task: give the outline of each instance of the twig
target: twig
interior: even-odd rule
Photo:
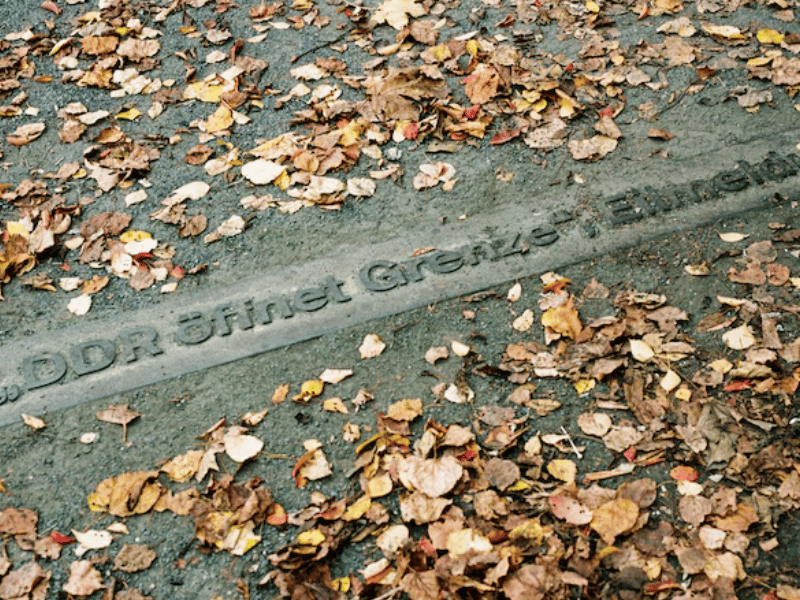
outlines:
[[[385,600],[398,593],[403,591],[403,588],[399,586],[399,587],[394,588],[383,594],[373,599],[376,600]]]
[[[349,32],[344,32],[336,38],[332,40],[327,41],[317,45],[295,56],[290,59],[290,63],[295,63],[299,59],[309,54],[326,47],[334,43],[341,41]]]
[[[562,425],[561,429],[563,433],[567,436],[567,439],[572,449],[581,461],[583,457],[582,454],[574,443],[570,435]]]

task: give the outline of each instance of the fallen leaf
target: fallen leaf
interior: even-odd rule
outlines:
[[[11,144],[15,146],[23,146],[28,144],[42,135],[46,127],[45,123],[30,123],[32,124],[20,125],[13,133],[6,135],[6,140]]]
[[[156,552],[144,545],[136,544],[125,544],[117,555],[114,561],[114,569],[123,571],[128,573],[132,573],[144,570],[150,567],[156,557]]]
[[[547,471],[555,478],[568,484],[574,484],[577,472],[577,466],[573,461],[566,459],[553,459],[547,465]]]
[[[254,436],[243,433],[244,428],[233,427],[223,436],[223,442],[226,454],[235,462],[242,463],[257,455],[262,449],[264,445],[262,441]]]
[[[376,334],[367,334],[358,349],[362,359],[373,358],[378,356],[382,353],[386,346]]]
[[[425,8],[414,0],[385,0],[372,15],[371,20],[378,24],[387,23],[398,31],[404,28],[409,22],[409,17],[419,17],[425,14]]]
[[[63,585],[62,590],[67,593],[76,596],[88,596],[98,590],[106,587],[102,582],[102,577],[99,571],[95,569],[91,561],[86,560],[71,562],[70,569],[70,573],[68,581]]]
[[[463,467],[456,458],[448,457],[437,459],[424,459],[414,456],[405,458],[400,464],[398,476],[406,489],[419,491],[432,498],[441,496],[452,490],[463,474]]]
[[[592,511],[578,501],[570,497],[554,496],[548,498],[551,510],[556,517],[574,525],[585,525],[590,523],[593,517]]]
[[[23,413],[20,415],[25,425],[29,427],[34,430],[39,430],[44,428],[48,425],[40,418]]]
[[[730,330],[722,335],[722,338],[725,344],[730,348],[740,350],[748,348],[754,345],[756,340],[749,325],[745,324],[737,328]]]
[[[639,516],[639,506],[631,500],[624,498],[617,498],[602,505],[594,510],[592,519],[589,526],[596,531],[607,544],[612,545],[617,537],[629,530],[636,524]]]

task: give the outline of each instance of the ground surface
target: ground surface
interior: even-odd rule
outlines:
[[[768,183],[758,209],[732,215],[737,195],[704,205],[702,216],[683,209],[620,228],[617,250],[580,261],[565,254],[538,272],[484,291],[332,332],[313,340],[45,415],[42,430],[18,423],[0,430],[0,597],[236,598],[262,597],[561,598],[800,598],[800,482],[798,385],[798,176],[783,177],[780,197]],[[369,21],[379,5],[296,3],[290,6],[201,2],[172,4],[110,2],[43,5],[10,1],[2,5],[2,191],[4,300],[0,306],[0,340],[9,344],[83,323],[99,330],[135,310],[227,289],[245,279],[395,238],[436,245],[426,234],[464,217],[477,226],[522,205],[541,216],[562,208],[583,224],[609,229],[608,214],[592,210],[597,200],[647,184],[656,188],[712,178],[741,159],[760,165],[768,151],[796,152],[798,41],[792,7],[779,2],[529,3],[385,3],[384,10],[424,11],[409,21],[429,23],[412,33]],[[299,136],[278,154],[260,153],[285,171],[256,186],[241,168],[260,156],[246,152],[289,131]],[[178,187],[201,180],[211,187],[160,218],[152,218]],[[304,81],[310,92],[275,104],[302,80],[290,70],[313,64],[334,74]],[[159,243],[141,252],[126,252],[121,239],[127,230],[145,231]],[[140,413],[123,429],[96,416],[112,403]],[[420,164],[452,164],[456,181],[419,181]],[[64,537],[89,531],[96,547],[79,556]],[[125,40],[158,41],[150,58],[117,47]],[[317,393],[325,369],[351,369],[353,374]],[[387,345],[377,357],[363,358],[359,348],[370,333]],[[231,49],[243,71],[232,84],[210,77],[231,67]],[[75,102],[108,114],[82,128]],[[186,89],[201,81],[213,101],[186,100]],[[220,470],[195,480],[198,461],[215,459]],[[311,177],[330,177],[357,187],[313,194],[332,182]],[[85,315],[67,305],[84,294],[93,300]],[[33,122],[47,125],[41,136],[13,131]],[[237,431],[244,414],[269,409],[266,415]],[[203,165],[227,155],[229,164],[209,173]],[[445,347],[448,358],[425,360],[428,349]],[[225,236],[205,238],[234,215]],[[131,204],[125,198],[142,189],[148,198]],[[81,278],[69,292],[61,284],[69,277]],[[441,80],[419,68],[440,68]]]

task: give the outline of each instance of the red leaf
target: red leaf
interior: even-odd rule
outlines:
[[[76,542],[76,539],[66,535],[54,530],[50,533],[50,537],[53,542],[63,545],[71,544]]]
[[[615,111],[613,107],[606,107],[599,112],[599,116],[600,118],[607,117],[611,117],[613,116]]]
[[[724,392],[731,392],[742,391],[751,388],[749,379],[745,379],[741,380],[734,381],[728,384],[724,388]]]
[[[635,459],[637,451],[635,447],[629,447],[623,454],[625,458],[626,458],[628,462],[633,462]]]
[[[646,586],[645,590],[645,594],[654,595],[664,590],[671,589],[684,589],[679,583],[669,580],[664,581],[656,583]]]
[[[492,145],[499,145],[507,142],[515,138],[520,135],[520,130],[506,130],[496,135],[495,135],[489,143]]]
[[[288,516],[281,504],[273,503],[268,510],[268,513],[266,518],[266,522],[274,526],[278,526],[285,525],[288,521]]]
[[[698,479],[699,474],[694,468],[690,466],[681,465],[673,468],[670,472],[670,476],[674,479],[678,481],[694,481]]]
[[[418,543],[418,547],[427,555],[432,557],[436,557],[436,550],[432,543],[426,536],[422,536]]]
[[[44,2],[39,6],[42,8],[50,11],[57,15],[60,15],[62,11],[59,7],[56,6],[54,2],[48,0]]]
[[[460,462],[465,462],[473,459],[477,457],[477,453],[471,449],[467,449],[462,453],[456,456],[457,460]]]
[[[463,114],[466,119],[471,120],[476,118],[480,110],[481,106],[479,105],[474,105],[465,109]]]
[[[415,123],[411,123],[405,127],[403,134],[406,139],[411,140],[415,140],[419,132],[419,125]]]

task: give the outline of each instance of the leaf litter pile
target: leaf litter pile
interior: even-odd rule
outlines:
[[[800,41],[791,2],[784,0],[645,0],[566,2],[543,0],[511,4],[488,0],[463,8],[458,1],[386,0],[373,7],[343,0],[322,4],[309,0],[234,3],[228,0],[175,0],[163,3],[120,0],[47,0],[39,7],[39,23],[4,35],[0,43],[0,119],[6,133],[0,141],[0,157],[6,167],[18,163],[25,146],[38,145],[45,156],[60,147],[71,157],[0,180],[3,228],[0,255],[0,285],[17,279],[34,289],[71,295],[64,305],[75,315],[85,314],[110,281],[124,280],[134,289],[173,293],[183,278],[204,271],[208,264],[187,257],[191,249],[244,233],[251,219],[264,210],[293,213],[305,207],[333,210],[400,185],[447,194],[458,186],[459,174],[448,160],[420,160],[410,152],[422,147],[428,155],[454,153],[468,145],[486,149],[508,144],[528,153],[533,162],[544,165],[555,150],[555,160],[598,161],[624,143],[627,125],[639,119],[653,123],[646,135],[664,146],[654,152],[667,157],[673,132],[658,127],[658,115],[686,98],[738,77],[725,96],[733,110],[755,112],[777,100],[794,97],[800,85]],[[155,168],[165,155],[183,157],[191,173],[168,192],[155,194],[150,176],[173,180],[169,167]],[[304,40],[332,39],[272,65],[264,57],[292,33]],[[215,187],[234,187],[241,200],[205,216],[199,203]],[[32,99],[38,87],[57,88],[58,107],[38,106]],[[634,90],[652,94],[653,101],[629,104],[625,93]],[[691,84],[676,89],[671,73],[690,74]],[[173,111],[186,126],[162,125]],[[178,38],[180,50],[164,50],[173,35]],[[265,129],[275,135],[253,140],[253,131]],[[500,168],[497,177],[508,182],[515,173]],[[73,100],[73,89],[95,102]],[[554,50],[573,41],[573,51]]]
[[[663,295],[620,286],[615,292],[594,279],[581,287],[556,273],[545,273],[538,291],[514,284],[505,295],[470,297],[456,309],[470,323],[485,300],[504,304],[509,315],[506,332],[497,332],[504,349],[493,357],[480,355],[481,338],[441,340],[416,359],[424,376],[439,379],[426,398],[381,399],[379,388],[342,393],[341,382],[358,377],[359,365],[393,353],[379,334],[366,334],[351,368],[327,368],[314,379],[283,384],[233,425],[221,418],[197,438],[197,445],[151,469],[97,477],[86,502],[87,530],[38,534],[36,511],[23,507],[0,510],[0,533],[19,547],[17,565],[0,551],[0,600],[47,597],[51,571],[40,565],[74,550],[61,590],[73,597],[146,598],[127,582],[127,575],[148,569],[157,558],[157,540],[126,541],[126,521],[166,512],[191,521],[199,550],[243,556],[262,545],[266,528],[285,530],[291,542],[267,548],[236,589],[244,599],[255,593],[301,600],[330,598],[491,599],[633,598],[795,600],[800,597],[800,570],[773,570],[771,561],[791,542],[800,507],[800,455],[796,433],[800,417],[794,402],[800,377],[796,282],[785,263],[796,260],[798,232],[773,222],[773,240],[750,242],[746,235],[725,233],[719,237],[735,249],[721,252],[718,274],[743,293],[716,297],[717,310],[691,316]],[[341,431],[329,440],[306,439],[293,457],[271,454],[268,436],[259,436],[258,426],[293,403],[338,415]],[[306,506],[285,506],[260,476],[241,477],[240,470],[261,473],[268,468],[300,491],[328,478],[348,479],[333,496],[311,489]],[[139,413],[114,404],[96,418],[135,429]],[[327,458],[328,443],[349,447],[350,459],[335,465]],[[440,423],[430,414],[442,405],[454,409],[461,422]],[[343,571],[340,555],[361,548],[361,566]],[[713,272],[687,263],[681,284]],[[485,381],[496,382],[504,392],[497,401],[486,398]],[[352,419],[361,410],[375,415],[373,424]]]

